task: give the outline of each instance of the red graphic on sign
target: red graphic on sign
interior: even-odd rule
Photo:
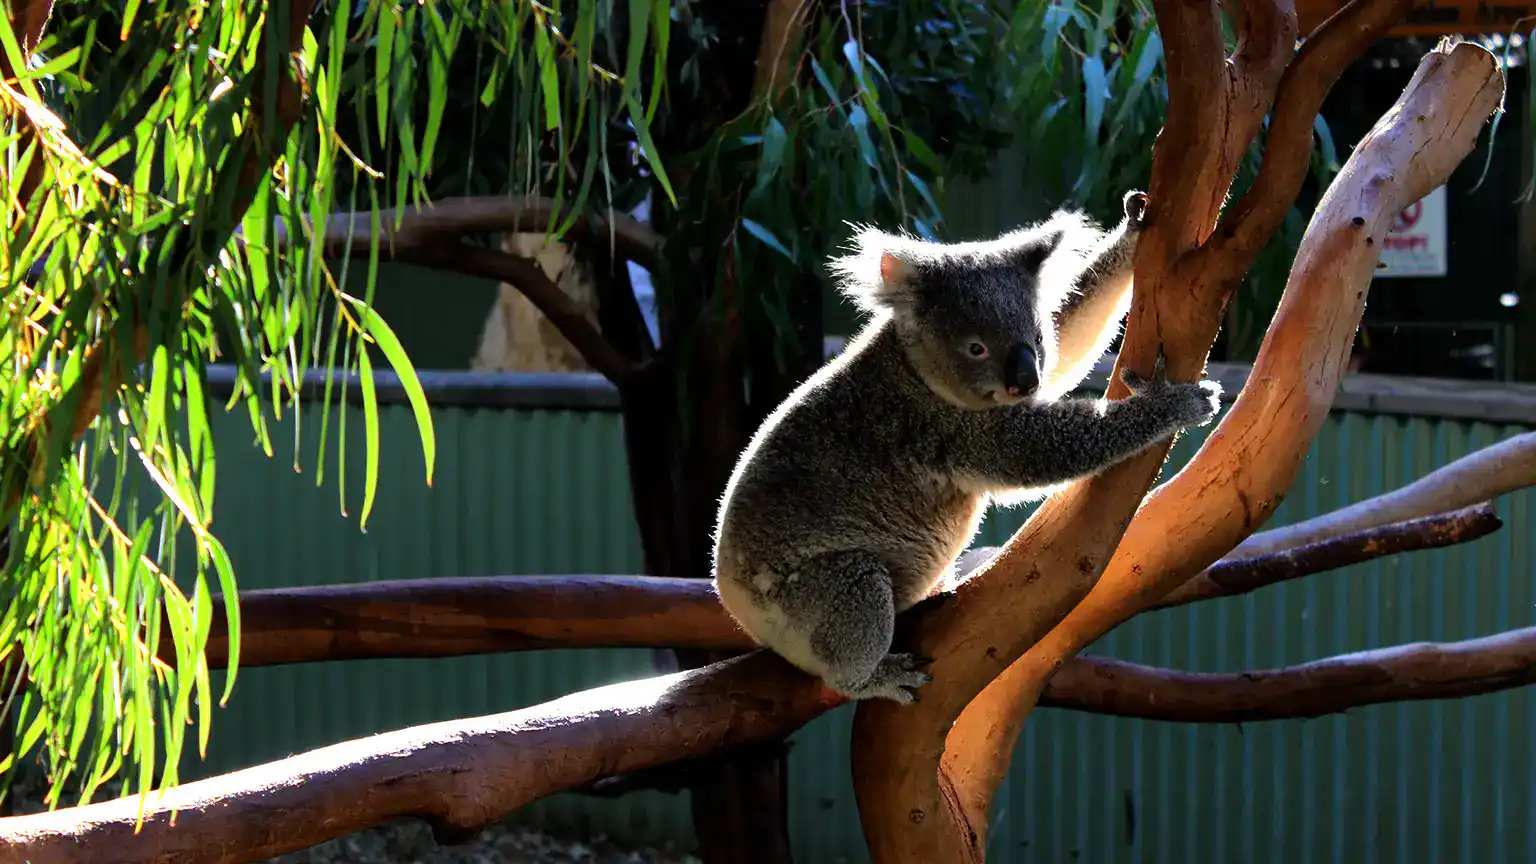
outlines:
[[[1422,200],[1413,203],[1403,210],[1394,220],[1391,231],[1404,231],[1413,227],[1421,218],[1423,211]]]

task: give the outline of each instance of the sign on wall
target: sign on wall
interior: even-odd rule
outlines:
[[[1430,277],[1447,275],[1448,269],[1446,215],[1446,192],[1443,184],[1406,208],[1397,216],[1383,241],[1380,262],[1384,266],[1376,271],[1376,277]]]

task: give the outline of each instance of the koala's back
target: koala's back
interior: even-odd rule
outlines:
[[[716,537],[716,577],[758,594],[771,590],[781,579],[816,578],[810,559],[827,553],[863,550],[877,555],[889,570],[898,611],[924,598],[974,536],[987,502],[983,494],[954,483],[942,470],[946,441],[958,424],[946,415],[959,411],[941,402],[906,364],[892,334],[875,329],[803,385],[767,419],[738,464],[728,486]]]

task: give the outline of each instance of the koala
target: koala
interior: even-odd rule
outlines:
[[[804,382],[762,424],[736,463],[718,512],[713,551],[713,580],[724,607],[753,639],[848,698],[911,702],[928,678],[925,659],[891,651],[895,615],[922,600],[953,576],[953,562],[969,546],[991,501],[1005,497],[1027,501],[1125,459],[1187,427],[1209,424],[1219,409],[1220,387],[1213,382],[1170,383],[1160,357],[1153,377],[1123,376],[1133,395],[1124,400],[1066,399],[1117,334],[1130,303],[1133,250],[1144,226],[1146,195],[1127,193],[1122,224],[1105,234],[1081,212],[1058,211],[1048,219],[990,240],[942,244],[865,229],[856,234],[853,253],[830,262],[841,290],[871,317],[845,350]]]

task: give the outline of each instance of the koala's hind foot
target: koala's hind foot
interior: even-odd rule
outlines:
[[[878,663],[873,674],[861,683],[849,684],[824,678],[829,687],[853,699],[884,698],[903,703],[917,701],[915,690],[930,681],[932,677],[920,670],[927,664],[927,660],[908,653],[892,653],[884,656]]]
[[[852,699],[885,698],[904,703],[916,701],[912,690],[931,680],[920,668],[927,662],[908,654],[890,653],[896,614],[888,571],[874,554],[849,551],[817,555],[763,595],[761,602],[778,607],[776,633],[759,635],[759,639],[798,667],[821,678],[833,690]]]

